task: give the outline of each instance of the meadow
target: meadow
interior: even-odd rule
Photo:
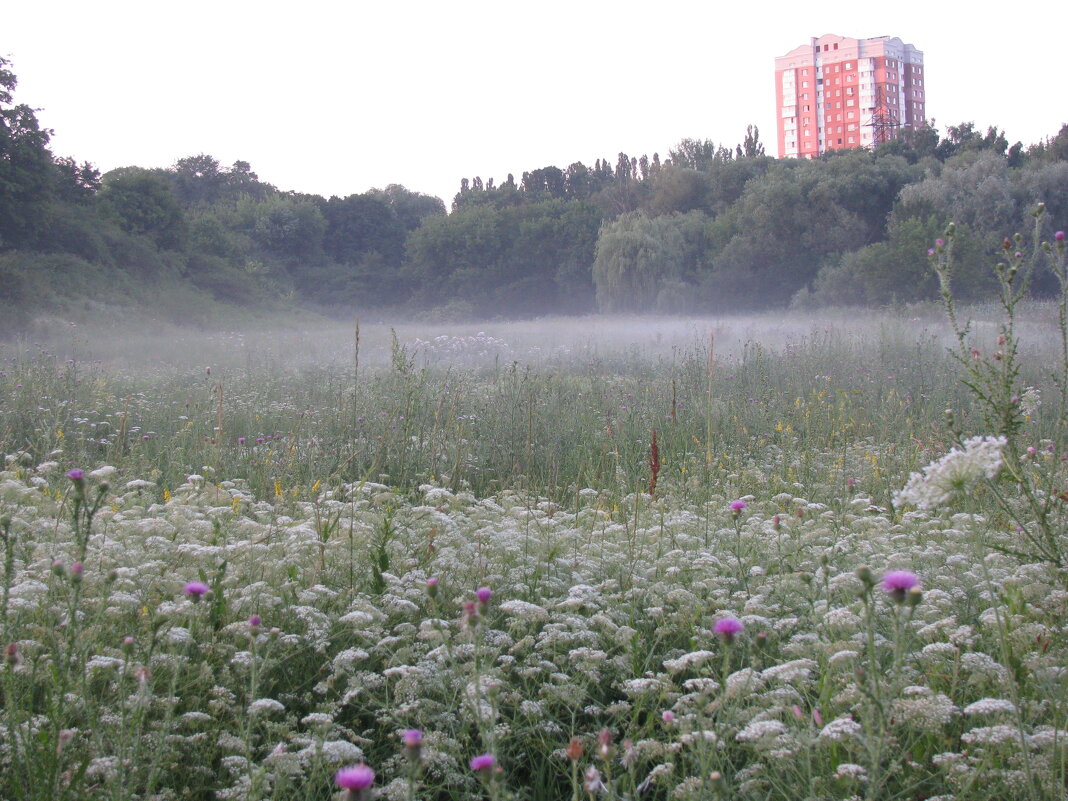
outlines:
[[[1068,780],[1068,670],[1062,322],[1056,303],[1019,309],[1008,329],[998,308],[957,310],[973,323],[962,341],[937,310],[704,319],[595,318],[432,328],[379,322],[196,335],[176,330],[121,334],[55,325],[40,341],[3,346],[0,370],[0,525],[3,535],[0,797],[15,799],[624,799],[1064,799]]]

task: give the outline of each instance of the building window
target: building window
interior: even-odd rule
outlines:
[[[852,62],[847,62],[845,65],[845,70],[852,70],[853,66]]]

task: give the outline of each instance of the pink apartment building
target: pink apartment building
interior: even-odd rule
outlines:
[[[919,127],[925,120],[923,53],[895,36],[857,39],[828,34],[817,38],[775,59],[778,147],[778,157],[812,158],[831,150],[864,147],[872,148],[895,137],[902,127]]]

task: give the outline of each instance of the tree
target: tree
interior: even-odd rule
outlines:
[[[80,166],[73,158],[67,157],[53,159],[53,163],[55,174],[55,197],[59,200],[72,203],[83,203],[95,196],[101,185],[101,174],[90,162],[83,162]]]
[[[103,203],[123,229],[130,233],[146,236],[159,247],[166,249],[177,249],[183,238],[186,223],[183,210],[167,178],[159,172],[135,167],[114,169],[103,176],[100,196]]]
[[[743,142],[737,147],[737,158],[753,158],[765,155],[764,145],[759,141],[759,127],[752,125],[748,125]]]
[[[426,218],[446,215],[445,204],[440,198],[412,191],[399,184],[390,184],[384,189],[372,189],[366,194],[387,203],[406,232],[411,232],[420,226]]]
[[[218,160],[208,154],[201,154],[179,159],[172,168],[175,191],[180,200],[187,205],[208,204],[215,202],[221,198],[228,179]]]
[[[520,190],[528,194],[539,195],[539,199],[546,198],[562,198],[565,194],[565,173],[555,166],[548,166],[529,172],[523,173]]]
[[[288,195],[278,195],[250,205],[251,229],[250,234],[266,255],[282,259],[293,265],[302,261],[311,261],[320,258],[326,225],[323,215],[311,200]]]
[[[369,252],[378,252],[388,264],[398,265],[403,255],[406,230],[386,199],[369,193],[349,196],[345,198],[331,197],[321,208],[326,224],[323,246],[324,251],[336,261],[350,264],[358,262]]]
[[[602,225],[597,242],[593,273],[598,306],[604,312],[647,312],[655,308],[660,283],[666,279],[677,278],[683,269],[684,239],[673,216],[651,218],[640,213],[624,214],[614,221]]]
[[[731,160],[733,156],[730,150],[721,146],[717,147],[713,141],[708,139],[700,140],[689,138],[684,138],[673,148],[669,150],[669,156],[671,163],[674,167],[702,171],[708,170],[714,163]]]
[[[707,172],[672,165],[660,169],[650,180],[652,190],[643,207],[654,215],[668,214],[674,212],[683,213],[698,209],[707,210],[709,201],[710,180]]]
[[[26,105],[13,103],[13,93],[17,85],[17,78],[9,68],[9,62],[0,56],[0,248],[30,245],[47,224],[47,203],[51,199],[54,180],[53,158],[48,148],[51,131],[40,127],[33,109]]]

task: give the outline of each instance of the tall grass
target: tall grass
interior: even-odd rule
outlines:
[[[0,522],[4,551],[0,796],[7,798],[328,798],[336,769],[363,761],[376,769],[374,792],[386,798],[1053,798],[1066,787],[1064,585],[1050,565],[1001,547],[1010,519],[987,510],[1004,484],[978,485],[941,509],[920,510],[892,505],[907,477],[986,425],[982,410],[956,378],[952,331],[884,318],[873,321],[776,321],[764,337],[749,322],[627,323],[638,338],[632,346],[597,338],[614,324],[589,320],[577,335],[545,342],[522,326],[429,335],[367,324],[328,337],[233,334],[167,365],[84,340],[7,347],[0,383]],[[1049,316],[1021,320],[1017,379],[1054,397],[1046,365]],[[1018,431],[1057,482],[1065,476],[1061,454],[1043,445],[1063,422],[1041,407]],[[894,570],[916,574],[922,591],[898,594],[880,580]],[[653,429],[659,465],[655,496],[649,493]],[[489,752],[498,770],[471,770],[470,758]],[[415,753],[402,735],[416,728],[424,737]],[[977,342],[995,341],[999,331],[979,325]]]

